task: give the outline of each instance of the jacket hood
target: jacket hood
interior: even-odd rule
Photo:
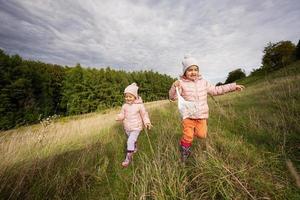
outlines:
[[[141,97],[139,95],[138,97],[134,102],[134,103],[139,104],[143,103],[143,101]]]

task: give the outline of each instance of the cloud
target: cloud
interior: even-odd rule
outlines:
[[[73,66],[79,62],[84,66],[99,67],[111,66],[118,69],[133,70],[139,70],[150,69],[177,77],[180,73],[182,68],[180,64],[184,54],[190,53],[198,59],[201,70],[205,78],[213,82],[224,81],[229,71],[242,67],[248,72],[260,66],[263,48],[269,42],[277,42],[283,40],[290,40],[295,43],[299,41],[300,24],[299,20],[300,1],[244,1],[239,3],[231,1],[137,1],[129,1],[106,0],[102,1],[90,0],[81,1],[35,0],[27,1],[13,0],[11,1],[0,1],[0,21],[2,25],[0,29],[0,47],[9,53],[17,53],[26,58],[41,60],[47,62]]]

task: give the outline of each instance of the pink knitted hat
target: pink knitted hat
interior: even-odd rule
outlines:
[[[133,95],[137,98],[138,98],[138,87],[136,83],[132,83],[132,84],[126,87],[124,91],[124,93],[129,93]]]

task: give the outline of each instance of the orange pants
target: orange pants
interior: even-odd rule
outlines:
[[[182,121],[183,131],[183,135],[181,141],[185,143],[192,143],[194,136],[201,138],[206,138],[207,134],[207,120],[205,119],[191,119],[187,118]]]

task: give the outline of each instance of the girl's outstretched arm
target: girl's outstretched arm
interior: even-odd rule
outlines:
[[[233,83],[217,86],[215,86],[211,84],[208,82],[207,81],[208,92],[209,94],[214,96],[219,95],[226,94],[224,93],[231,92],[237,90],[238,90],[239,87],[240,89],[240,85],[235,84],[237,83]]]

